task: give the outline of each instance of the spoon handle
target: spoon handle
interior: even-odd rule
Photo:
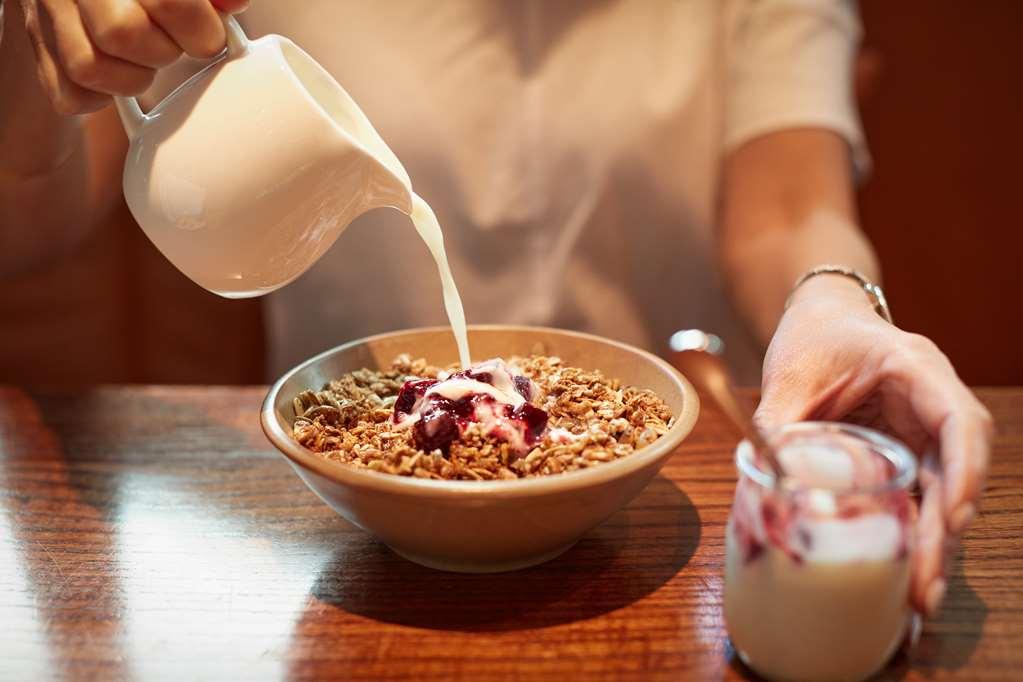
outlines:
[[[715,401],[726,415],[751,443],[758,454],[764,458],[778,481],[785,473],[773,447],[757,427],[735,392],[731,375],[720,354],[723,344],[718,337],[695,330],[687,330],[672,337],[671,345],[673,349],[672,358],[673,364],[695,385]]]

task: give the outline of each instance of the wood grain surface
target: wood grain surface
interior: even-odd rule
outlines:
[[[748,676],[730,650],[721,615],[723,532],[735,480],[730,453],[738,436],[711,407],[705,409],[693,434],[642,495],[559,558],[535,569],[489,576],[440,573],[408,563],[359,530],[347,525],[306,489],[258,430],[257,412],[263,388],[111,387],[73,393],[0,390],[0,680],[88,679],[461,679],[741,679]],[[949,596],[941,616],[927,624],[917,648],[885,670],[884,679],[1020,680],[1023,664],[1023,388],[977,391],[996,416],[999,434],[983,511],[966,537],[950,572]]]

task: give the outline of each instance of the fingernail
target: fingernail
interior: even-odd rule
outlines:
[[[906,645],[908,650],[911,650],[916,647],[920,639],[922,631],[922,619],[919,614],[914,612],[909,616],[909,628]]]
[[[945,580],[941,578],[936,578],[927,589],[925,604],[928,616],[932,617],[936,615],[947,590],[947,584]]]
[[[958,534],[964,531],[969,525],[975,516],[976,512],[975,506],[970,503],[964,503],[952,513],[949,523],[949,530],[953,533]]]
[[[905,630],[904,635],[899,647],[902,656],[911,656],[919,641],[922,628],[922,616],[914,610],[910,612],[906,620]]]

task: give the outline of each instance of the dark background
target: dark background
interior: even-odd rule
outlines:
[[[1019,170],[1023,155],[1023,3],[1019,0],[980,0],[973,2],[917,0],[861,0],[861,13],[866,33],[859,74],[861,110],[875,170],[859,194],[862,222],[881,256],[886,290],[897,324],[933,338],[949,356],[966,382],[973,385],[1023,384],[1023,266],[1023,179]]]

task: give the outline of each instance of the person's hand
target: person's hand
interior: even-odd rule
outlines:
[[[109,103],[111,95],[137,95],[149,87],[157,69],[174,61],[183,53],[199,58],[213,57],[225,47],[226,34],[217,10],[231,14],[245,8],[248,0],[20,0],[25,26],[35,51],[38,76],[54,107],[59,113],[76,114],[97,110]]]
[[[993,428],[991,416],[958,377],[946,356],[929,339],[897,329],[874,312],[866,296],[854,281],[837,275],[820,275],[805,282],[796,292],[775,333],[765,358],[762,399],[755,418],[764,429],[806,419],[851,421],[891,433],[924,458],[920,479],[923,490],[910,596],[916,610],[931,616],[938,609],[946,588],[943,565],[947,540],[961,533],[975,515],[986,477]]]

